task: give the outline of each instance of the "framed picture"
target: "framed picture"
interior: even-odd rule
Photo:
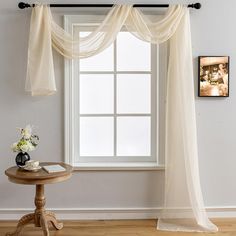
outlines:
[[[229,56],[199,56],[198,58],[199,62],[199,66],[198,71],[199,69],[198,88],[198,96],[201,97],[228,97],[229,95],[229,60],[230,60]]]

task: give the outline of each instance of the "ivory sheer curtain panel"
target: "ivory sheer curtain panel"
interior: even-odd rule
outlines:
[[[205,231],[216,232],[217,228],[208,218],[204,206],[199,177],[198,158],[195,110],[192,58],[190,23],[189,10],[186,6],[178,5],[174,5],[170,6],[161,20],[152,21],[139,10],[131,5],[115,5],[109,12],[102,23],[90,34],[85,37],[73,38],[58,25],[54,21],[50,9],[47,5],[38,5],[32,9],[28,55],[28,61],[26,85],[26,90],[31,91],[31,95],[49,95],[55,93],[56,89],[53,62],[52,47],[63,56],[70,59],[77,58],[84,58],[96,55],[111,45],[115,39],[122,26],[126,27],[128,31],[140,39],[152,43],[162,43],[168,40],[170,44],[169,55],[167,83],[166,123],[165,180],[165,198],[163,209],[161,215],[158,220],[157,228],[161,230],[182,231],[197,231],[201,232]]]

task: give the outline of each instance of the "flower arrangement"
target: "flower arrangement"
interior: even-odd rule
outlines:
[[[24,128],[19,128],[21,136],[20,140],[19,141],[12,144],[11,148],[13,152],[20,152],[24,153],[35,150],[36,146],[37,146],[39,141],[39,137],[36,135],[32,133],[33,127],[30,125],[28,125]]]

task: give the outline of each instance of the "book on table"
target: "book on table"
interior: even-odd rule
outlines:
[[[49,173],[62,172],[66,170],[65,168],[58,164],[56,165],[51,165],[43,166],[43,169],[47,172]]]

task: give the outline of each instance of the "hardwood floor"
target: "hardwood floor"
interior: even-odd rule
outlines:
[[[216,219],[212,221],[219,227],[219,232],[214,234],[212,233],[181,233],[157,231],[156,228],[156,220],[125,220],[103,221],[64,221],[64,227],[61,231],[56,231],[52,228],[50,228],[50,236],[188,236],[192,235],[201,236],[236,236],[236,218],[228,218],[226,219]],[[16,225],[16,221],[0,221],[0,236],[4,236],[8,232],[14,231]],[[38,228],[28,225],[22,232],[19,236],[43,236],[43,232]]]

